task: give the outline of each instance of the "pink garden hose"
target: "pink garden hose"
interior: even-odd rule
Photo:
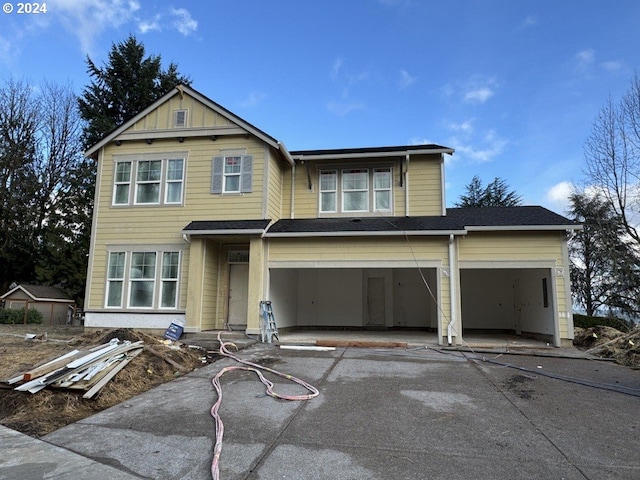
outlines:
[[[221,418],[218,412],[222,401],[222,390],[220,382],[221,377],[227,372],[232,371],[248,371],[255,372],[259,379],[266,387],[266,394],[277,399],[292,401],[302,401],[311,399],[319,395],[319,391],[313,386],[297,378],[260,365],[243,360],[230,352],[226,346],[234,344],[230,342],[224,342],[221,338],[222,330],[217,337],[220,344],[219,353],[224,356],[234,360],[242,365],[224,367],[213,377],[212,382],[217,394],[217,400],[211,409],[211,416],[215,419],[216,436],[213,459],[211,467],[211,473],[214,480],[219,480],[219,463],[222,447],[222,443],[224,431],[224,426]],[[277,393],[273,390],[274,384],[263,375],[262,371],[268,372],[291,381],[301,386],[310,392],[309,394],[293,395],[282,395]]]

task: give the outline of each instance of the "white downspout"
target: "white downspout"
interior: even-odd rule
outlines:
[[[456,308],[457,302],[456,298],[455,267],[454,255],[455,247],[454,242],[455,238],[453,234],[450,234],[449,241],[449,271],[450,293],[450,303],[451,307],[450,318],[447,328],[447,342],[450,347],[452,344],[452,333],[456,319]]]

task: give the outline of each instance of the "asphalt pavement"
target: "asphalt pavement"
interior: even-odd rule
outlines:
[[[287,350],[258,343],[238,353],[240,357],[301,378],[319,388],[320,395],[312,400],[296,402],[272,399],[252,372],[228,372],[222,379],[223,399],[220,411],[224,426],[219,478],[223,479],[640,479],[640,372],[608,362],[551,356],[480,353],[439,350],[435,348],[383,349],[338,348],[327,352]],[[216,430],[209,410],[217,398],[210,380],[221,368],[235,364],[226,358],[37,440],[0,428],[0,479],[200,479],[209,479]],[[302,388],[275,377],[276,391],[287,394],[307,393]]]

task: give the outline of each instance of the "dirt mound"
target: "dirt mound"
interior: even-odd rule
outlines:
[[[579,349],[600,357],[614,359],[617,363],[634,368],[640,369],[640,326],[627,333],[622,332],[614,328],[605,326],[598,326],[587,328],[575,328],[574,345]]]
[[[68,338],[53,338],[50,334],[47,341],[30,341],[19,335],[11,334],[0,334],[0,382],[75,349],[101,345],[115,338],[132,342],[143,340],[145,348],[142,353],[135,358],[110,381],[94,399],[82,399],[83,392],[47,388],[35,394],[5,388],[0,395],[0,423],[8,427],[36,437],[41,436],[124,401],[152,388],[198,368],[217,359],[217,355],[179,343],[167,343],[162,337],[137,330],[119,329],[103,331],[94,331]]]

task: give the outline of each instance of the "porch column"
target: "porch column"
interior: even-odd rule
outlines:
[[[189,247],[188,279],[185,316],[186,320],[185,331],[192,332],[197,332],[201,331],[201,324],[203,304],[203,287],[205,253],[206,243],[204,238],[192,238]]]
[[[248,295],[247,316],[247,334],[256,335],[260,333],[260,302],[266,299],[265,284],[265,249],[263,239],[259,237],[250,239],[249,264]]]

